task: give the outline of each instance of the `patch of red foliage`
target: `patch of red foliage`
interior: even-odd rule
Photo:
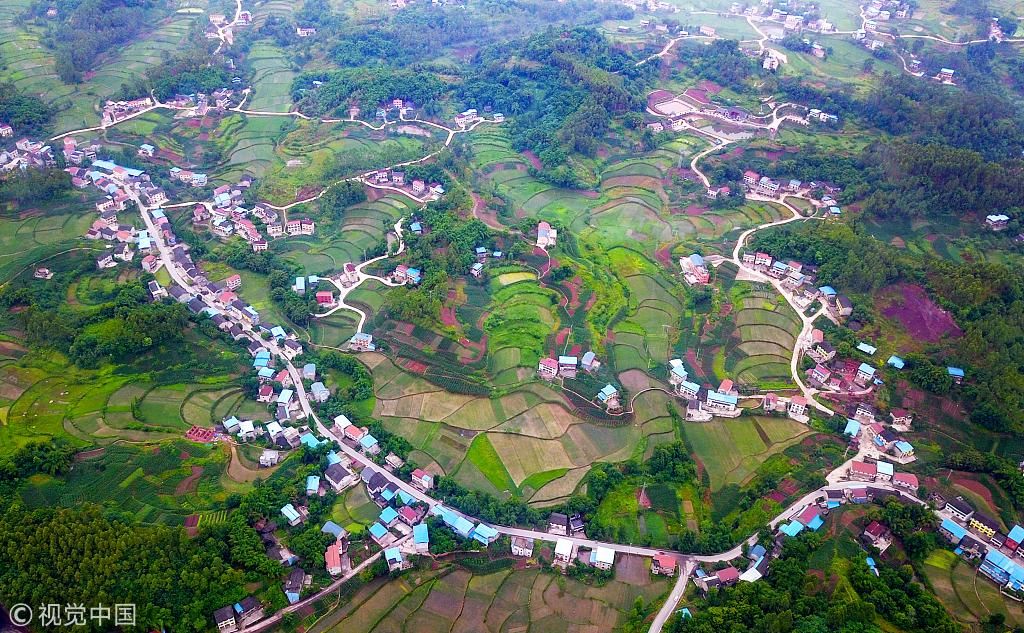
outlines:
[[[652,107],[660,103],[673,99],[675,96],[672,92],[660,89],[654,91],[648,95],[647,100],[648,105]]]
[[[522,154],[529,162],[534,168],[539,170],[543,168],[543,165],[538,157],[533,151],[529,150],[524,150]]]
[[[573,356],[579,356],[582,351],[582,346],[579,344],[574,344],[570,349],[568,355]]]
[[[213,430],[193,425],[186,433],[185,436],[188,440],[201,443],[207,443],[213,440],[215,433]]]
[[[922,287],[914,284],[897,284],[889,294],[889,303],[882,310],[883,315],[900,323],[915,340],[932,343],[951,337],[958,338],[962,335],[962,331],[956,324],[950,314],[943,310],[930,299]]]
[[[584,307],[584,310],[590,310],[597,300],[597,296],[596,293],[591,295]]]
[[[640,508],[647,509],[651,508],[651,502],[646,492],[645,488],[640,488],[635,491],[637,501]]]
[[[733,303],[724,303],[720,308],[720,316],[728,316],[732,312],[733,308]]]
[[[157,151],[156,157],[163,159],[176,164],[180,163],[183,159],[181,155],[177,153],[167,149],[161,149]]]
[[[674,264],[670,248],[666,246],[659,249],[655,252],[655,256],[656,260],[671,269]]]
[[[395,332],[407,335],[411,335],[414,329],[414,324],[410,323],[397,323],[394,328]]]
[[[441,322],[447,326],[454,327],[458,325],[456,313],[454,308],[447,306],[442,306],[440,314]]]
[[[199,522],[199,518],[200,518],[198,514],[194,514],[187,517],[184,522],[184,527],[188,528],[197,526]]]
[[[570,328],[563,328],[556,334],[555,341],[556,345],[560,347],[564,344],[568,336],[571,331]]]

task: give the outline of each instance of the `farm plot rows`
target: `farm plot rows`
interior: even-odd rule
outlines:
[[[740,299],[740,308],[732,315],[736,326],[735,334],[727,346],[725,362],[726,373],[739,383],[750,385],[786,385],[791,383],[790,363],[796,338],[801,328],[799,317],[784,303],[772,303],[768,298],[761,296],[750,296]]]
[[[665,580],[652,580],[642,559],[623,556],[616,564],[615,579],[601,587],[590,587],[576,581],[540,573],[537,569],[520,572],[505,570],[480,576],[460,568],[433,577],[429,575],[420,583],[410,583],[407,577],[379,586],[371,586],[357,593],[328,632],[365,633],[391,631],[562,631],[568,630],[611,631],[622,623],[635,600],[642,597],[646,603],[655,600],[669,588]]]
[[[261,41],[252,45],[247,58],[252,67],[252,87],[253,91],[247,104],[247,109],[260,111],[287,112],[291,109],[291,84],[295,76],[287,61],[287,57],[281,49],[267,41]]]
[[[697,457],[710,477],[712,492],[728,484],[742,484],[756,471],[757,467],[771,456],[780,452],[810,433],[806,426],[791,420],[779,418],[754,417],[731,420],[717,420],[706,423],[684,425],[684,432]]]

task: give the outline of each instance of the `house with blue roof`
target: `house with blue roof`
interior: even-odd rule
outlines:
[[[905,361],[901,358],[895,355],[891,355],[887,361],[887,365],[892,367],[898,370],[904,369],[905,365]]]
[[[482,523],[478,523],[473,529],[471,535],[473,538],[485,545],[488,545],[498,538],[498,531],[489,525]]]
[[[291,289],[298,294],[304,294],[306,290],[306,278],[303,276],[297,276]]]
[[[859,342],[857,346],[858,350],[872,357],[877,351],[876,347],[864,342]]]
[[[252,364],[254,368],[259,369],[265,368],[269,366],[270,361],[269,357],[262,357],[258,356],[253,359]]]
[[[859,436],[861,428],[861,424],[856,420],[848,419],[846,426],[843,433],[845,436],[854,437]]]
[[[276,404],[282,404],[286,406],[290,405],[294,394],[293,390],[289,389],[283,389],[280,393],[277,399]]]
[[[257,374],[258,378],[266,380],[271,380],[275,374],[274,370],[268,366],[266,367],[260,367]]]
[[[368,454],[376,454],[380,452],[380,448],[377,440],[371,434],[365,434],[359,441],[360,446],[363,451]]]
[[[379,522],[389,528],[399,521],[399,515],[392,506],[386,506],[379,515]]]
[[[795,537],[804,529],[804,525],[796,521],[791,521],[790,523],[780,527],[780,531],[787,536],[791,537]]]
[[[397,496],[396,491],[391,488],[384,488],[379,494],[381,498],[390,503],[393,499]]]
[[[952,378],[954,383],[958,385],[962,383],[965,377],[965,371],[961,368],[949,366],[947,370],[948,375]]]
[[[302,373],[304,379],[309,380],[315,380],[316,376],[316,365],[313,363],[307,363],[303,366]]]
[[[767,552],[764,546],[756,544],[749,549],[747,557],[752,560],[756,560],[764,556]]]
[[[282,326],[274,326],[270,331],[271,335],[275,338],[279,340],[283,340],[287,337],[287,333]]]
[[[837,216],[842,214],[840,207],[836,206],[830,206],[829,209],[829,213],[834,216]]]
[[[995,548],[990,548],[984,558],[979,570],[998,584],[1018,591],[1024,588],[1024,568]]]
[[[290,502],[281,508],[281,513],[288,522],[289,525],[294,526],[299,525],[303,520],[299,511]]]
[[[330,398],[330,392],[322,382],[313,382],[310,387],[310,393],[313,400],[317,402],[324,402]]]
[[[914,447],[908,442],[904,440],[900,440],[895,443],[892,449],[892,453],[897,457],[902,459],[906,459],[914,455]]]
[[[300,440],[301,444],[311,449],[315,449],[319,447],[326,442],[318,439],[311,433],[307,433],[300,435]]]
[[[939,527],[939,532],[950,542],[955,545],[959,544],[961,541],[967,534],[966,528],[947,518],[943,518]]]
[[[419,523],[413,527],[413,539],[417,552],[426,553],[429,551],[429,535],[428,526],[424,523]]]
[[[319,493],[320,483],[320,477],[315,475],[308,475],[306,482],[306,495],[314,495]]]
[[[861,363],[857,371],[855,378],[855,382],[863,385],[870,381],[873,381],[876,373],[876,369],[867,363]]]
[[[331,520],[327,520],[321,529],[321,532],[325,534],[329,534],[333,536],[338,540],[347,534],[346,530]]]
[[[874,575],[879,576],[879,572],[876,565],[875,560],[871,557],[866,557],[865,561],[869,568],[874,574]]]
[[[326,458],[329,466],[341,463],[343,461],[339,455],[333,450],[326,455]]]
[[[422,273],[419,269],[415,268],[407,268],[407,277],[415,284],[421,283],[422,279]]]
[[[227,432],[232,433],[238,428],[240,424],[240,420],[234,416],[230,416],[229,418],[225,419],[222,423],[224,427]]]
[[[407,566],[400,550],[393,547],[384,550],[384,555],[389,567],[389,572],[399,571],[406,568]]]
[[[390,532],[381,524],[379,522],[375,522],[370,526],[369,531],[372,538],[379,544],[383,541],[391,536]]]
[[[400,489],[397,494],[398,499],[401,504],[406,505],[413,503],[417,500],[411,495],[404,490]]]
[[[1006,538],[1005,545],[1012,550],[1017,550],[1022,543],[1024,543],[1024,528],[1019,525],[1015,525],[1009,532]]]
[[[837,291],[833,287],[827,285],[818,288],[819,292],[826,297],[834,297],[837,295]]]
[[[470,538],[474,527],[474,525],[464,517],[453,512],[446,510],[442,516],[442,518],[446,525],[462,538]]]
[[[423,230],[421,223],[417,221],[410,224],[410,229],[413,233],[418,235],[422,234]]]

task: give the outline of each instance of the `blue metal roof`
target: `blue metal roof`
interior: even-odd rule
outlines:
[[[790,523],[780,528],[780,531],[787,536],[794,537],[800,533],[804,528],[802,524],[796,521],[791,521]]]
[[[396,511],[391,506],[387,506],[380,514],[380,522],[386,525],[398,519],[398,515]]]
[[[1024,528],[1019,525],[1015,525],[1008,533],[1007,538],[1019,544],[1024,540]]]
[[[857,344],[857,349],[869,355],[874,355],[877,351],[876,347],[866,343],[861,342]]]
[[[413,532],[414,542],[417,544],[429,544],[429,534],[427,525],[423,523],[413,526]]]
[[[950,376],[964,378],[965,374],[963,369],[955,367],[947,367],[947,371]]]
[[[901,358],[895,355],[893,355],[888,359],[887,364],[897,369],[903,369],[905,366],[905,361]]]
[[[963,527],[948,518],[944,518],[940,525],[942,529],[953,535],[958,543],[963,537],[967,535],[967,530]]]
[[[374,538],[380,538],[386,535],[388,531],[384,526],[379,523],[375,522],[370,526],[369,531]]]
[[[849,419],[844,431],[844,435],[856,436],[860,433],[861,425],[857,420]]]

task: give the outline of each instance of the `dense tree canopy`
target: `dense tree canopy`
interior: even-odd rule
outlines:
[[[18,136],[32,136],[40,132],[52,120],[54,113],[52,109],[37,97],[21,94],[12,82],[0,82],[0,123],[10,124]]]

